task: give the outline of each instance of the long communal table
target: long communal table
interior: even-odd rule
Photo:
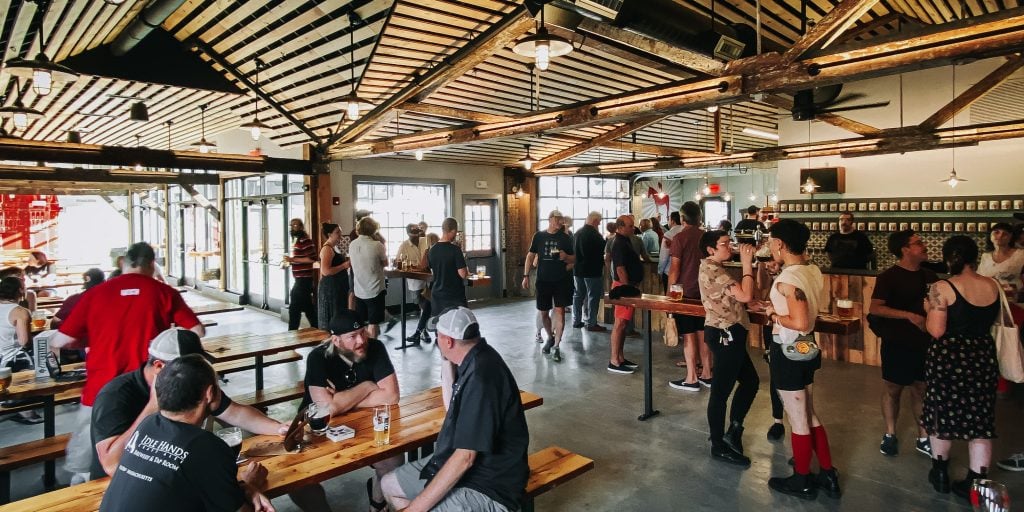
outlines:
[[[393,409],[389,445],[375,447],[372,423],[372,410],[358,409],[332,419],[332,425],[347,425],[357,431],[354,438],[335,443],[324,437],[316,437],[298,453],[260,457],[246,454],[250,460],[259,460],[268,470],[267,486],[264,491],[269,497],[276,497],[312,484],[320,482],[395,456],[410,452],[434,442],[438,436],[445,414],[440,388],[436,387],[401,399],[397,407]],[[72,487],[61,489],[1,506],[0,512],[94,512],[98,509],[110,479],[104,478]],[[247,452],[256,447],[281,444],[280,436],[255,436],[243,441],[243,451]],[[531,409],[543,405],[543,398],[532,393],[520,391],[524,409]]]
[[[643,421],[661,413],[653,408],[652,329],[652,311],[659,311],[671,314],[681,314],[695,316],[705,316],[706,312],[699,300],[691,299],[673,300],[666,296],[647,294],[637,297],[611,299],[605,294],[605,304],[632,307],[645,310],[646,342],[644,346],[644,409],[638,420]],[[831,334],[853,334],[861,329],[860,318],[842,318],[831,315],[819,315],[815,325],[815,332]],[[760,325],[767,325],[771,322],[762,311],[747,310],[751,322]]]
[[[390,278],[400,278],[402,292],[400,303],[401,331],[401,345],[394,349],[401,350],[420,345],[418,341],[407,344],[406,337],[407,328],[406,321],[406,297],[407,283],[408,279],[413,279],[425,281],[429,283],[433,279],[432,274],[429,270],[401,270],[392,268],[390,269],[385,269],[385,277]],[[483,276],[471,275],[465,279],[467,287],[482,286],[489,285],[493,282],[490,276]],[[441,312],[434,312],[435,315]]]
[[[208,302],[196,305],[189,305],[190,309],[198,316],[221,313],[239,311],[245,309],[242,305],[224,302]]]
[[[328,332],[315,328],[304,328],[299,330],[273,334],[235,334],[207,338],[203,340],[203,346],[216,362],[223,362],[251,358],[255,358],[255,380],[256,390],[262,390],[264,386],[264,378],[263,373],[265,356],[300,348],[314,346],[326,340],[329,336]]]

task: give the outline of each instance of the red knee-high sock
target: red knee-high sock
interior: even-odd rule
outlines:
[[[830,449],[826,432],[824,426],[819,426],[811,428],[811,435],[813,442],[814,451],[818,459],[821,469],[828,470],[832,468]]]
[[[810,465],[812,453],[812,435],[802,435],[791,433],[791,441],[793,449],[794,459],[794,466],[796,473],[803,475],[809,474],[810,470]]]

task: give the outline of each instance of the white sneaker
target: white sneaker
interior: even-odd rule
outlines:
[[[72,486],[85,483],[90,480],[90,473],[74,473],[71,477],[69,486]]]

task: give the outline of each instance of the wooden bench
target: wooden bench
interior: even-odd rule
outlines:
[[[8,503],[10,499],[10,492],[11,472],[16,469],[38,463],[57,459],[65,455],[65,449],[70,438],[70,433],[0,448],[0,503]]]
[[[528,460],[530,473],[521,510],[523,512],[534,512],[534,498],[594,468],[594,461],[590,459],[556,446],[550,446],[529,456]]]
[[[54,405],[63,405],[77,403],[80,399],[81,393],[81,389],[71,389],[54,395]],[[42,402],[33,402],[6,407],[0,407],[0,415],[6,415],[10,413],[15,413],[42,408]]]
[[[215,363],[213,366],[219,375],[223,375],[255,369],[255,358],[244,359]],[[265,367],[273,365],[300,361],[304,358],[293,350],[270,355],[264,358],[263,366]]]
[[[240,404],[253,406],[259,409],[265,409],[270,406],[295,400],[300,399],[304,396],[305,389],[303,381],[299,381],[295,384],[281,386],[254,391],[254,392],[232,397],[233,401]]]

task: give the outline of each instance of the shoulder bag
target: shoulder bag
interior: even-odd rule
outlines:
[[[1015,383],[1024,383],[1024,361],[1021,346],[1018,326],[1015,325],[1006,295],[999,286],[1000,304],[1000,313],[992,327],[991,334],[995,342],[1000,373],[1005,379]]]
[[[782,341],[780,344],[783,355],[788,359],[794,361],[808,361],[817,357],[820,353],[820,349],[815,340],[814,332],[799,335],[795,340],[788,342]]]

